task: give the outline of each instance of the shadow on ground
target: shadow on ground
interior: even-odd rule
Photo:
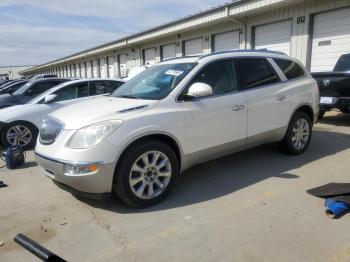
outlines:
[[[79,199],[94,207],[120,213],[135,213],[150,212],[158,210],[164,210],[198,203],[218,198],[254,184],[271,177],[277,177],[281,179],[298,179],[298,176],[290,173],[293,170],[326,157],[348,149],[350,145],[350,136],[342,133],[330,132],[315,129],[312,141],[309,148],[305,154],[298,156],[291,156],[280,153],[276,144],[271,144],[239,153],[193,167],[180,176],[172,193],[162,202],[155,206],[145,209],[135,209],[127,207],[114,197],[108,201],[104,202],[99,202],[86,199]]]
[[[326,114],[323,119],[319,120],[319,123],[326,124],[328,124],[338,126],[350,127],[350,113],[348,114],[339,113],[337,114],[328,115]]]

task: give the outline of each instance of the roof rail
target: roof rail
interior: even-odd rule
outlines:
[[[190,55],[192,56],[187,56],[177,57],[166,59],[161,62],[164,62],[171,61],[179,59],[190,58],[201,58],[201,55]]]
[[[234,53],[255,53],[259,52],[264,53],[276,54],[283,55],[287,56],[288,55],[282,52],[269,50],[265,49],[251,50],[246,49],[242,49],[240,50],[233,50],[221,51],[215,52],[208,54],[200,56],[199,59],[201,59],[212,56],[213,55],[225,54]]]

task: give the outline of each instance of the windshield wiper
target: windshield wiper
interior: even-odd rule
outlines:
[[[130,95],[123,95],[118,97],[122,98],[126,98],[135,99],[139,99],[139,97]]]

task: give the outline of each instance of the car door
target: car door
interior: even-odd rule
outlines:
[[[213,95],[189,101],[182,101],[182,105],[185,116],[185,122],[187,133],[187,154],[190,154],[206,150],[212,150],[213,153],[223,150],[229,149],[235,146],[240,146],[244,144],[247,136],[247,117],[245,96],[244,93],[238,92],[235,73],[232,60],[222,60],[213,62],[205,66],[194,78],[183,92],[185,94],[191,85],[198,82],[210,85],[213,89]]]
[[[277,73],[268,59],[256,57],[258,58],[240,58],[235,60],[235,67],[237,71],[239,83],[239,88],[244,92],[246,96],[248,115],[248,139],[256,136],[265,134],[267,135],[276,131],[285,126],[285,123],[289,121],[290,113],[290,103],[287,95],[288,91],[286,84],[282,81]]]
[[[54,94],[58,96],[53,100],[46,104],[43,100],[41,103],[40,110],[40,114],[42,119],[52,112],[61,108],[68,105],[79,102],[80,101],[87,98],[89,95],[89,86],[88,81],[84,81],[84,82],[72,84],[65,86],[58,90],[57,90],[51,94]]]

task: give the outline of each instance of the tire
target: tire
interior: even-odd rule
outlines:
[[[157,140],[151,140],[142,143],[138,143],[133,145],[127,149],[121,158],[117,167],[113,185],[113,192],[126,204],[135,207],[147,207],[156,204],[165,198],[170,192],[174,185],[179,173],[179,167],[178,160],[174,151],[166,144]],[[146,165],[145,160],[149,163],[152,162],[154,164]]]
[[[312,123],[309,116],[307,114],[297,111],[293,116],[291,120],[288,128],[284,138],[279,144],[281,149],[286,153],[292,155],[298,155],[304,153],[308,147],[312,137]],[[307,134],[308,131],[308,136]]]
[[[18,145],[22,146],[23,150],[26,150],[34,148],[37,139],[38,133],[37,129],[32,125],[24,122],[14,122],[9,124],[4,127],[1,133],[1,139],[2,145],[6,148],[16,145]],[[20,134],[19,136],[17,135]]]
[[[319,113],[318,120],[319,120],[323,119],[326,112],[325,110],[320,110]]]

